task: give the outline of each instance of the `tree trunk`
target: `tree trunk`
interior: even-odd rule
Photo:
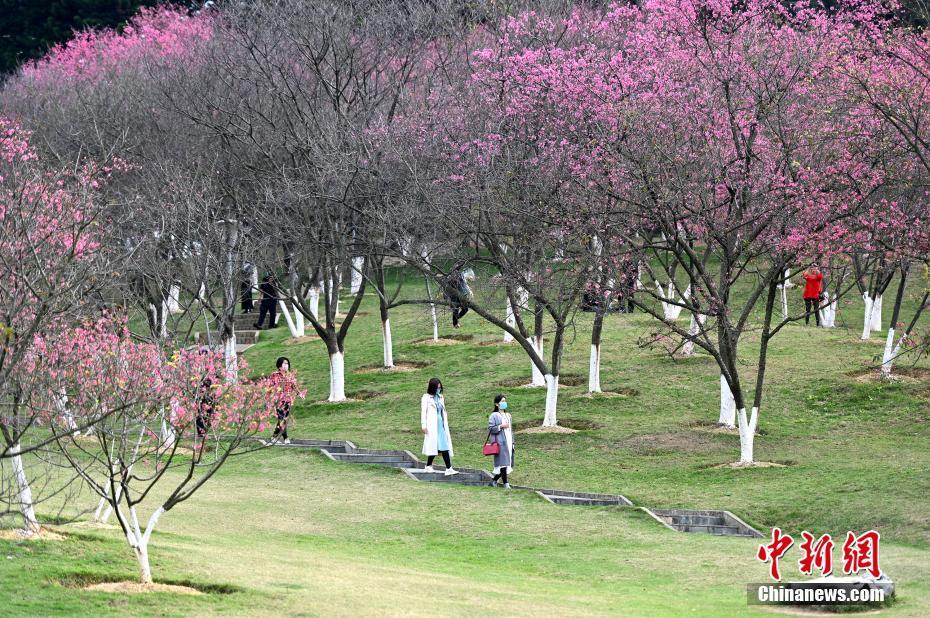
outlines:
[[[296,338],[300,336],[297,329],[295,321],[293,320],[285,302],[283,299],[279,299],[279,306],[281,314],[284,316],[290,333],[292,338]],[[300,312],[295,312],[296,316]]]
[[[740,451],[740,464],[750,464],[754,462],[754,437],[758,420],[758,408],[753,406],[750,417],[747,421],[745,408],[741,408],[738,413],[739,419]]]
[[[720,379],[720,411],[718,424],[729,429],[735,428],[736,416],[735,399],[725,377],[722,373]]]
[[[532,338],[532,343],[535,350],[540,359],[544,361],[544,340],[543,323],[544,317],[543,308],[537,303],[534,312],[534,334]],[[531,379],[530,386],[535,387],[542,387],[546,386],[546,381],[544,375],[536,365],[531,360]]]
[[[694,339],[700,333],[706,319],[706,316],[702,314],[692,312],[691,320],[688,331],[689,339],[683,344],[681,354],[686,357],[692,356],[695,348]]]
[[[383,364],[385,368],[393,368],[394,366],[391,328],[389,318],[384,318],[382,322],[383,350]]]
[[[364,257],[360,256],[352,258],[351,280],[350,291],[352,295],[357,294],[361,286],[362,280],[362,273],[361,271],[364,264]]]
[[[896,347],[895,342],[895,329],[900,316],[900,312],[903,300],[907,277],[907,267],[903,266],[901,270],[901,276],[899,285],[895,296],[895,300],[889,325],[883,356],[881,368],[881,374],[883,378],[887,379],[891,377],[894,358],[899,354],[900,342]]]
[[[589,393],[602,392],[600,381],[600,364],[601,338],[604,315],[602,311],[598,311],[595,315],[592,331],[591,349],[590,353],[588,391]]]
[[[546,374],[545,379],[547,390],[546,394],[545,413],[543,427],[555,427],[557,424],[557,404],[559,384],[558,383],[558,375]]]
[[[9,449],[12,466],[18,489],[18,499],[24,523],[23,533],[27,536],[31,536],[37,534],[40,530],[40,525],[35,514],[33,498],[28,479],[25,473],[21,453],[21,444],[18,442]]]
[[[328,402],[341,402],[346,400],[345,389],[344,356],[344,352],[340,351],[331,351],[329,355],[330,373],[330,389]]]
[[[315,319],[319,320],[319,306],[321,285],[315,285],[309,288],[309,308],[311,313]]]
[[[180,287],[178,284],[172,284],[169,289],[167,304],[168,311],[173,314],[181,312],[179,301]]]
[[[238,379],[238,358],[236,348],[236,339],[235,332],[231,326],[224,328],[223,335],[225,374],[227,381],[234,382]]]
[[[870,339],[872,319],[873,304],[873,300],[867,291],[863,294],[864,308],[864,315],[863,328],[861,336],[862,341]]]
[[[516,323],[513,307],[508,294],[506,301],[506,315],[505,322],[509,327],[514,328]],[[513,335],[509,332],[504,330],[503,341],[508,344],[514,340]]]
[[[872,331],[879,332],[883,329],[881,328],[882,316],[882,296],[880,293],[875,299],[872,306],[871,319],[871,323],[870,327]]]

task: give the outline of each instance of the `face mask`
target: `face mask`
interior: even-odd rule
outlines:
[[[441,394],[443,389],[441,388],[443,387],[438,387],[437,390],[437,394]]]
[[[501,410],[507,410],[508,408],[508,403],[505,401],[504,401],[500,403],[499,406]]]

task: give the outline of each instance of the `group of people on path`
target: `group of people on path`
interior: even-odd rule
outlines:
[[[444,475],[449,476],[459,474],[452,465],[453,448],[447,410],[444,399],[442,383],[438,378],[431,378],[428,383],[426,392],[421,396],[421,430],[424,435],[422,453],[427,456],[424,473],[434,473],[433,463],[437,456],[441,456],[445,466]],[[508,403],[503,393],[494,397],[494,410],[489,414],[486,444],[493,443],[498,445],[494,460],[492,485],[496,485],[500,482],[503,487],[510,488],[508,474],[512,472],[514,459],[514,444],[512,418],[508,411]]]
[[[444,465],[443,475],[449,476],[459,474],[452,465],[453,447],[447,409],[443,392],[443,386],[440,378],[431,378],[428,383],[426,391],[421,398],[421,430],[424,435],[422,453],[427,456],[424,473],[437,473],[433,466],[436,457],[441,455]],[[514,446],[513,423],[505,395],[499,394],[493,398],[494,407],[488,418],[488,435],[485,444],[497,444],[498,448],[494,455],[492,484],[510,488],[508,476],[513,469],[515,451]],[[276,443],[289,444],[288,427],[292,405],[296,396],[300,394],[295,375],[292,371],[289,359],[282,356],[277,359],[275,372],[271,374],[270,380],[280,391],[276,404],[277,423],[270,441],[262,443],[267,445]],[[198,433],[202,430],[198,416]]]

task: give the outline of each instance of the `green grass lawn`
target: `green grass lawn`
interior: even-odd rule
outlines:
[[[199,597],[169,594],[117,595],[75,589],[82,582],[135,577],[135,562],[116,530],[65,526],[65,541],[0,542],[0,615],[100,614],[177,615],[194,613],[340,615],[452,614],[727,615],[747,613],[745,583],[766,581],[768,568],[754,558],[757,541],[672,532],[635,510],[553,506],[528,493],[416,483],[394,470],[335,463],[311,452],[268,450],[234,460],[192,500],[163,516],[150,547],[156,580],[228,587]],[[897,582],[899,599],[887,614],[930,616],[930,453],[930,379],[919,376],[888,385],[851,376],[880,354],[884,333],[860,344],[861,303],[841,302],[837,329],[829,331],[790,325],[773,341],[755,458],[787,466],[738,470],[714,467],[738,459],[738,437],[709,431],[718,414],[718,371],[707,355],[677,361],[637,343],[656,328],[643,314],[609,316],[604,329],[602,386],[634,388],[638,395],[588,397],[584,385],[560,390],[559,417],[592,427],[573,434],[518,434],[514,484],[623,494],[641,506],[728,509],[764,531],[776,525],[793,534],[877,530],[882,534],[882,568]],[[385,394],[365,401],[327,405],[328,363],[320,341],[290,345],[286,327],[263,333],[261,342],[246,353],[254,372],[271,372],[277,355],[287,354],[309,394],[295,409],[292,436],[351,439],[361,447],[420,449],[419,398],[431,376],[443,378],[458,467],[488,467],[480,452],[493,395],[506,392],[515,421],[542,421],[544,392],[499,384],[531,375],[528,358],[517,345],[500,343],[501,335],[470,313],[459,331],[475,339],[446,347],[411,343],[432,334],[427,310],[409,305],[392,312],[396,361],[425,361],[432,365],[412,372],[356,372],[352,369],[380,363],[381,343],[376,298],[369,294],[346,343],[347,391],[374,390]],[[581,316],[568,345],[562,373],[586,375],[591,316]],[[784,573],[797,575],[796,548],[783,563]],[[442,332],[453,333],[446,315]]]

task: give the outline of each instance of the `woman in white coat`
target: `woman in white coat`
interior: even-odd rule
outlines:
[[[453,452],[451,437],[442,389],[441,381],[437,378],[432,378],[428,384],[427,392],[421,397],[421,429],[424,434],[422,453],[427,456],[427,464],[423,472],[435,472],[432,465],[437,454],[441,454],[445,465],[445,476],[457,474],[456,470],[452,468],[451,459]]]

